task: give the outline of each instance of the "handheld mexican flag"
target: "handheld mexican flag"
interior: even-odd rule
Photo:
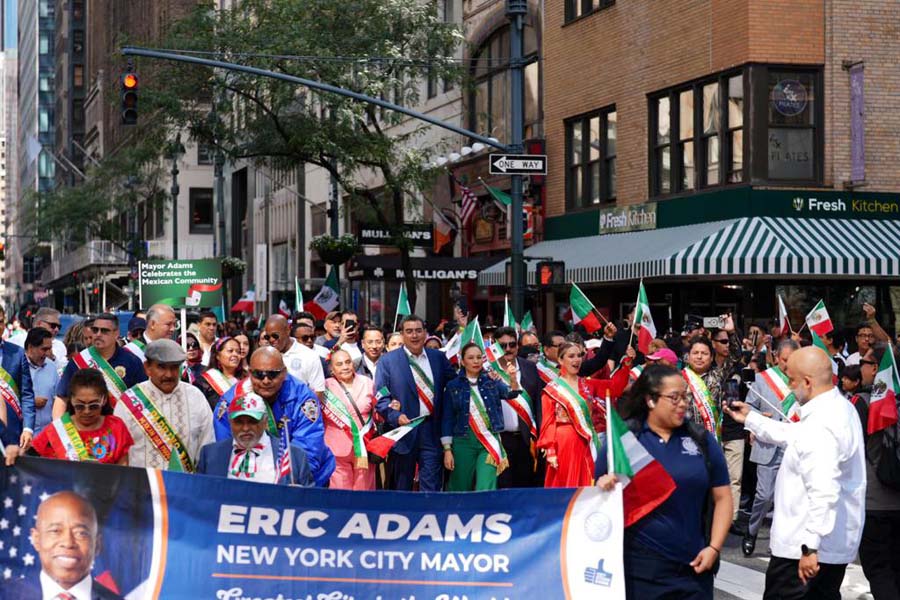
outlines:
[[[518,324],[515,319],[515,316],[512,310],[508,300],[508,295],[505,296],[504,307],[505,305],[504,314],[503,327],[510,327],[514,329],[518,330]]]
[[[394,324],[394,331],[397,327],[397,323],[401,317],[412,314],[409,302],[405,281],[401,285],[398,298]]]
[[[775,366],[759,373],[759,377],[774,394],[781,404],[781,410],[784,416],[791,421],[795,422],[799,421],[799,405],[797,404],[795,395],[789,388],[787,375],[782,372],[779,367]]]
[[[484,342],[477,315],[473,320],[468,323],[461,335],[460,342],[460,349],[469,343],[472,342],[476,343],[481,349],[484,349]]]
[[[655,460],[640,443],[611,404],[607,393],[606,405],[607,419],[607,472],[615,475],[623,483],[624,519],[624,527],[632,525],[665,501],[674,491],[676,486],[673,480],[660,463]]]
[[[458,364],[458,356],[461,349],[461,334],[457,331],[442,349],[449,361],[454,365]]]
[[[532,315],[530,311],[527,311],[523,317],[520,327],[522,332],[529,331],[536,331],[533,321]]]
[[[337,271],[337,267],[332,266],[322,288],[313,299],[305,304],[305,308],[314,315],[317,320],[324,319],[329,312],[337,308],[339,301],[339,287]]]
[[[279,302],[278,313],[285,317],[286,319],[290,319],[291,313],[289,307],[286,301],[282,298]]]
[[[302,289],[299,278],[295,276],[295,312],[302,312],[304,305],[304,301]]]
[[[805,318],[806,323],[811,331],[820,336],[830,333],[833,329],[833,325],[823,301],[821,299]]]
[[[900,392],[900,383],[892,345],[889,344],[881,360],[878,371],[874,380],[869,403],[867,430],[869,435],[898,423],[897,397]]]
[[[784,302],[782,297],[778,294],[777,298],[778,310],[778,327],[781,336],[789,336],[792,332]]]
[[[575,283],[572,283],[572,287],[570,293],[570,306],[572,314],[572,320],[575,325],[581,323],[588,333],[592,333],[602,328],[599,315],[594,306]]]
[[[811,331],[812,345],[824,351],[831,361],[833,376],[835,380],[835,384],[837,384],[837,378],[839,367],[837,363],[822,339],[817,335],[815,331]]]
[[[656,338],[657,332],[655,325],[650,312],[649,302],[642,281],[639,286],[639,292],[636,304],[634,319],[634,324],[639,324],[640,328],[638,334],[638,348],[644,355],[649,354],[649,345],[652,340]]]
[[[371,457],[376,457],[384,460],[393,446],[401,439],[416,427],[426,418],[427,415],[411,419],[408,424],[396,428],[380,436],[373,438],[365,443],[367,451]]]
[[[250,288],[246,290],[244,294],[231,308],[231,313],[239,312],[251,314],[255,312],[255,306],[256,296],[254,287],[250,285]]]

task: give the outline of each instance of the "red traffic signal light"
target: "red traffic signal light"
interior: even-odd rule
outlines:
[[[138,80],[137,76],[133,73],[129,73],[124,76],[122,82],[124,88],[129,89],[136,89],[138,86]]]
[[[122,75],[120,79],[121,87],[121,115],[122,123],[126,125],[133,125],[137,123],[138,114],[137,109],[138,98],[139,78],[135,73],[129,71]]]

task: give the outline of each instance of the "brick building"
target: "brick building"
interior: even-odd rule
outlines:
[[[881,313],[900,312],[900,289],[893,286],[900,271],[896,241],[900,232],[900,173],[892,163],[900,148],[900,74],[896,73],[900,3],[871,0],[683,0],[675,3],[644,0],[565,0],[546,4],[543,31],[543,114],[550,171],[546,183],[545,241],[525,253],[566,261],[567,278],[582,284],[600,310],[622,317],[634,302],[636,280],[644,278],[651,301],[673,306],[675,322],[684,313],[711,315],[729,309],[761,320],[773,317],[775,293],[784,294],[794,323],[822,296],[837,322],[854,324],[863,300],[877,301]],[[539,310],[545,322],[557,319],[565,292],[544,294]],[[503,284],[505,277],[502,263],[480,275],[481,286]],[[670,325],[664,313],[656,321]]]

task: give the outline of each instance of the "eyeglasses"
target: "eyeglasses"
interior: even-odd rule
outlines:
[[[90,329],[95,334],[101,334],[106,335],[112,333],[114,330],[110,328],[101,327],[95,326],[91,326]]]
[[[273,333],[269,334],[267,333],[263,335],[264,339],[275,341],[277,341],[281,338],[279,333]]]
[[[726,344],[729,342],[729,338],[725,337],[727,338],[719,338],[713,339],[714,342],[722,344]]]
[[[200,348],[200,346],[198,342],[188,342],[185,347],[189,350],[195,350]]]
[[[685,392],[681,394],[657,394],[657,398],[666,398],[672,405],[676,406],[682,402],[687,403],[690,401],[688,396]]]
[[[254,379],[263,380],[267,379],[274,380],[280,376],[285,370],[283,367],[282,369],[270,370],[261,370],[255,369],[250,371],[251,375]]]
[[[101,403],[80,404],[76,404],[72,403],[72,408],[74,412],[90,412],[99,410],[103,407]]]
[[[61,325],[60,323],[45,322],[47,326],[51,329],[60,329]]]
[[[498,343],[501,347],[505,349],[509,349],[514,348],[518,346],[518,342],[512,341],[514,342],[509,342],[505,343],[499,342]]]
[[[866,333],[864,333],[857,334],[856,338],[873,338],[875,337],[873,333],[865,334]]]
[[[313,340],[315,336],[313,335],[300,335],[299,338],[301,342],[308,342]]]
[[[864,359],[860,359],[859,362],[860,365],[868,365],[877,366],[878,364],[876,361]]]

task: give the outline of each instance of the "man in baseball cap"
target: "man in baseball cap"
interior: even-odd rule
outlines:
[[[290,460],[290,473],[287,472],[287,464],[282,471],[282,460],[283,450],[279,439],[272,436],[267,432],[268,420],[272,418],[271,411],[261,396],[251,391],[241,394],[237,394],[228,406],[228,416],[232,438],[203,446],[197,468],[198,473],[256,482],[312,487],[314,483],[304,450],[297,445],[289,444]]]

